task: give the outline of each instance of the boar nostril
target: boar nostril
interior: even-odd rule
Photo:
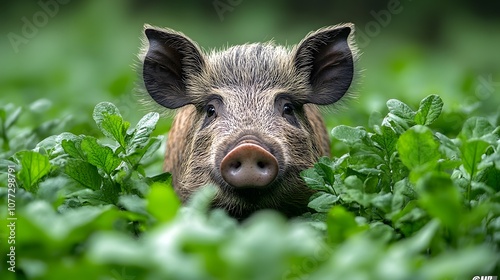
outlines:
[[[242,164],[241,163],[240,161],[235,161],[237,162],[231,162],[230,167],[231,169],[236,170],[240,168]]]
[[[279,169],[277,160],[272,154],[257,144],[246,143],[237,146],[226,155],[221,162],[220,169],[223,179],[230,185],[236,188],[258,188],[265,187],[271,183],[276,177]]]

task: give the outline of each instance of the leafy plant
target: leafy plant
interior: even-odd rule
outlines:
[[[52,102],[46,99],[39,99],[26,106],[22,106],[18,107],[11,103],[6,104],[0,107],[0,158],[7,158],[11,156],[16,152],[35,148],[36,144],[46,137],[52,135],[64,127],[67,128],[72,117],[68,117],[61,119],[55,119],[47,120],[42,117],[52,106]],[[25,127],[21,127],[17,125],[23,118],[29,120],[30,125]]]
[[[441,114],[443,103],[438,96],[432,95],[422,100],[417,111],[413,111],[409,106],[398,100],[388,100],[387,105],[389,112],[384,118],[374,115],[370,121],[372,132],[363,127],[337,126],[332,131],[333,137],[347,145],[350,153],[334,159],[322,158],[313,168],[302,172],[303,179],[318,193],[313,196],[309,206],[317,211],[315,218],[326,222],[327,241],[332,244],[342,244],[360,232],[382,237],[389,244],[406,243],[427,231],[431,239],[423,243],[420,251],[415,251],[412,258],[422,257],[432,266],[436,260],[453,263],[457,257],[453,254],[468,250],[489,251],[492,256],[498,251],[500,240],[497,235],[500,210],[500,167],[498,159],[500,146],[500,127],[494,127],[484,118],[472,117],[465,122],[457,138],[451,139],[429,127]],[[494,257],[495,263],[488,261],[475,267],[458,266],[447,272],[435,270],[436,275],[429,275],[425,266],[412,272],[436,278],[445,277],[460,277],[473,274],[480,265],[486,271],[498,265],[498,257]]]
[[[31,149],[17,151],[1,162],[15,172],[17,186],[15,196],[15,273],[2,269],[0,273],[2,279],[148,279],[469,279],[476,275],[497,275],[499,271],[500,219],[500,128],[486,119],[472,116],[463,125],[461,132],[454,136],[442,134],[435,125],[442,112],[443,103],[440,97],[432,95],[422,100],[417,111],[399,100],[388,100],[388,115],[373,114],[367,127],[336,126],[331,135],[349,151],[338,157],[320,159],[314,167],[300,173],[306,183],[316,191],[309,204],[313,212],[289,221],[273,210],[260,211],[241,224],[219,209],[211,210],[210,203],[217,190],[212,186],[201,188],[187,205],[182,206],[171,186],[169,173],[149,177],[145,168],[160,146],[163,138],[151,136],[159,116],[155,113],[146,114],[133,129],[112,103],[99,103],[94,110],[93,117],[104,138],[64,133],[46,138]],[[9,191],[3,184],[0,190],[0,216],[3,221],[12,216],[7,210]],[[8,264],[10,245],[4,242],[0,243],[2,264]],[[2,238],[11,234],[2,226]]]

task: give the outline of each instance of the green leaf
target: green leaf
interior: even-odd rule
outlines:
[[[20,116],[22,112],[22,107],[17,107],[13,112],[9,113],[5,121],[4,128],[6,132],[16,121],[17,121]]]
[[[418,206],[418,200],[411,200],[399,211],[394,211],[390,216],[395,228],[399,229],[407,235],[412,234],[417,231],[428,222],[428,214]]]
[[[338,244],[344,241],[353,235],[358,233],[367,229],[366,226],[360,226],[356,223],[354,215],[341,206],[334,206],[329,212],[327,218],[327,235],[329,242],[334,244]]]
[[[141,148],[145,146],[148,142],[149,137],[154,130],[159,119],[159,114],[155,112],[152,112],[145,115],[137,124],[133,133],[129,139],[127,139],[127,150]]]
[[[400,254],[397,254],[401,257],[405,256],[412,255],[422,252],[428,248],[432,241],[439,231],[440,225],[437,220],[431,220],[422,228],[414,233],[412,237],[405,239],[398,243],[394,245],[394,249],[400,251]]]
[[[329,193],[323,192],[319,192],[312,195],[309,204],[308,202],[308,207],[315,210],[316,211],[321,213],[325,213],[329,211],[339,200],[339,197],[335,195]]]
[[[414,125],[413,121],[403,119],[398,117],[393,114],[389,113],[383,120],[382,125],[390,128],[398,135],[400,135],[405,132],[408,128]]]
[[[488,120],[482,117],[472,117],[468,119],[467,119],[462,128],[462,130],[460,133],[461,138],[464,140],[472,139],[477,138],[481,138],[486,135],[491,133],[494,131],[494,127],[490,124]]]
[[[454,231],[452,232],[456,234],[461,220],[462,206],[461,195],[448,174],[442,173],[430,172],[421,178],[417,183],[416,187],[417,191],[420,196],[419,203],[424,209],[428,211],[430,215],[440,220],[442,224]]]
[[[371,136],[371,138],[374,142],[378,144],[385,154],[385,156],[386,156],[388,160],[396,149],[396,144],[398,139],[398,135],[391,128],[387,126],[381,126],[380,131],[383,134],[375,134]]]
[[[43,201],[36,201],[27,206],[25,210],[26,216],[29,223],[41,230],[46,234],[48,238],[46,246],[53,246],[56,242],[62,245],[67,245],[72,246],[74,241],[80,241],[88,236],[95,228],[104,229],[111,229],[113,224],[120,215],[114,208],[109,206],[99,207],[80,207],[76,209],[70,209],[62,214],[55,212],[47,202]],[[31,232],[23,232],[22,238],[31,238],[30,243],[34,240],[39,240],[39,236],[29,236]],[[102,223],[98,223],[98,219],[104,219]]]
[[[334,175],[334,171],[332,167],[335,167],[333,163],[327,158],[323,156],[314,166],[314,168],[319,175],[322,176],[326,183],[332,186],[334,185],[335,178]]]
[[[212,185],[207,185],[197,189],[188,201],[187,205],[197,213],[202,214],[206,213],[212,206],[213,199],[216,197],[218,191],[216,186]]]
[[[363,183],[357,176],[353,175],[349,176],[344,180],[344,182],[347,188],[351,189],[362,190],[364,189]]]
[[[111,148],[102,145],[98,143],[96,138],[87,136],[82,140],[81,147],[84,152],[85,152],[88,162],[93,165],[101,169],[106,173],[109,174],[118,167],[122,160],[116,156],[113,152]]]
[[[382,122],[383,121],[383,117],[381,113],[377,111],[374,111],[370,114],[368,126],[372,128],[375,128],[379,126]]]
[[[62,140],[61,145],[64,151],[72,157],[76,159],[79,159],[86,160],[86,158],[85,154],[81,148],[81,146],[82,138],[77,138],[70,140],[66,139]]]
[[[107,102],[101,102],[94,107],[93,117],[98,127],[102,132],[106,136],[115,140],[121,145],[119,146],[125,147],[125,139],[130,123],[123,121],[122,117],[119,111],[114,104]]]
[[[430,95],[422,100],[420,104],[419,108],[416,113],[414,119],[417,124],[424,125],[429,125],[433,123],[440,115],[442,110],[443,105],[443,101],[439,96],[435,95]]]
[[[391,211],[392,207],[393,194],[391,193],[387,193],[383,194],[379,194],[373,197],[370,202],[371,204],[379,209],[385,213],[389,213]]]
[[[109,133],[103,133],[107,136],[110,137],[110,136],[120,144],[120,146],[125,147],[125,141],[127,130],[130,125],[130,123],[123,121],[122,117],[117,115],[107,115],[104,119],[101,125],[101,130]]]
[[[96,199],[101,200],[105,202],[105,204],[117,204],[119,200],[120,188],[124,187],[120,185],[112,180],[108,178],[104,178],[101,190],[94,192],[96,193],[100,192],[99,196],[93,198]],[[129,192],[124,192],[127,193]]]
[[[156,182],[161,183],[169,184],[171,181],[171,174],[168,172],[164,172],[152,177],[148,177],[146,178],[146,182],[151,185]]]
[[[123,195],[119,196],[118,205],[119,206],[133,213],[139,214],[143,216],[147,216],[148,214],[146,210],[146,202],[142,197],[141,199],[138,195],[132,194],[134,195]]]
[[[368,177],[363,183],[364,185],[364,189],[365,193],[376,193],[380,191],[380,187],[379,184],[380,180],[379,176],[368,176]]]
[[[494,260],[498,259],[498,251],[496,251],[483,245],[484,246],[468,247],[461,249],[463,250],[445,252],[438,256],[421,268],[421,279],[459,279],[467,275],[474,275],[481,274],[477,271],[493,271],[496,261]],[[491,279],[487,277],[469,277],[472,279]],[[495,274],[493,273],[482,273],[488,275]]]
[[[439,145],[434,139],[432,132],[429,128],[420,125],[416,125],[401,135],[397,143],[397,147],[401,161],[410,169],[415,169],[427,164],[435,163],[440,158]]]
[[[460,158],[460,151],[458,146],[453,141],[443,134],[438,132],[434,135],[440,140],[440,145],[439,149],[442,154],[447,158],[451,160],[456,160]]]
[[[353,145],[355,143],[360,142],[362,138],[366,136],[366,131],[362,128],[359,127],[355,128],[343,125],[339,125],[339,126],[333,128],[331,132],[331,135],[335,138],[349,145]]]
[[[416,199],[417,197],[416,193],[413,188],[413,187],[407,179],[404,179],[399,181],[394,184],[392,203],[391,207],[393,211],[397,212],[404,208],[409,202]]]
[[[496,193],[500,191],[500,170],[496,168],[493,166],[489,166],[481,170],[477,175],[477,181],[482,182],[483,182],[487,185],[495,189]]]
[[[79,183],[87,188],[94,190],[100,189],[102,183],[102,179],[98,172],[97,167],[89,163],[79,159],[71,159],[71,158],[67,160],[64,170],[66,174]]]
[[[386,104],[389,110],[390,114],[392,114],[407,121],[413,121],[414,117],[416,113],[406,104],[396,99],[391,99],[386,102]]]
[[[70,189],[71,179],[64,176],[59,176],[55,177],[50,177],[40,182],[38,186],[38,190],[36,194],[37,199],[43,200],[49,202],[55,207],[57,207],[64,203],[66,199],[66,194],[72,191]]]
[[[464,167],[471,176],[475,175],[477,171],[478,165],[480,163],[482,156],[485,152],[489,144],[482,140],[476,138],[476,139],[469,140],[462,144],[460,148],[462,155],[462,162]]]
[[[36,189],[36,185],[42,177],[48,174],[51,169],[51,165],[47,156],[34,151],[22,151],[17,153],[16,153],[14,157],[17,158],[21,166],[21,170],[20,170],[18,175],[22,182],[25,189],[33,193]]]
[[[176,216],[177,212],[181,205],[179,200],[172,186],[166,184],[160,183],[154,183],[151,187],[149,194],[147,196],[147,208],[148,212],[152,214],[159,222],[168,222],[172,220]]]
[[[389,99],[386,104],[389,109],[389,112],[382,122],[382,125],[389,127],[394,130],[395,133],[399,135],[415,124],[414,117],[415,113],[409,106],[402,102],[398,100],[394,99]]]
[[[328,191],[327,187],[325,186],[325,182],[322,176],[319,174],[317,172],[314,168],[310,168],[310,169],[303,170],[300,174],[303,179],[308,186],[313,190]]]
[[[140,265],[146,267],[151,264],[151,253],[143,243],[144,242],[124,233],[115,231],[113,232],[96,232],[89,241],[88,248],[86,255],[94,262],[105,264],[118,264],[123,265],[121,270],[111,270],[117,273],[115,279],[130,280],[135,279],[135,274],[129,276],[127,272],[133,267]]]
[[[96,105],[93,112],[93,117],[98,127],[100,127],[106,116],[112,115],[121,116],[121,115],[117,107],[113,104],[109,102],[101,102]]]
[[[6,119],[7,115],[6,108],[8,106],[2,106],[4,107],[0,107],[0,120],[3,124]],[[1,129],[4,126],[0,126]]]
[[[164,141],[165,138],[164,137],[160,135],[161,136],[152,137],[149,139],[147,143],[141,150],[144,150],[142,157],[143,158],[147,158],[152,157],[155,152],[159,149]]]
[[[485,155],[478,167],[480,169],[488,166],[493,165],[499,170],[500,170],[500,144],[495,148],[493,149],[497,152],[491,154]]]
[[[131,148],[127,153],[127,159],[132,165],[136,165],[137,164],[144,158],[148,158],[152,156],[160,147],[162,143],[164,138],[162,136],[159,136],[150,138],[149,139],[145,146],[138,148]]]
[[[30,104],[29,107],[30,111],[32,111],[38,113],[43,113],[45,112],[53,106],[53,102],[48,99],[44,98],[40,99],[39,99]]]
[[[367,174],[371,174],[375,175],[380,173],[382,171],[375,168],[387,162],[384,159],[384,155],[380,155],[380,149],[377,147],[365,145],[357,145],[350,153],[350,159],[349,157],[350,168],[359,172]]]

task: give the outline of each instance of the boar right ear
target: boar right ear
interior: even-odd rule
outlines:
[[[143,78],[146,89],[152,98],[158,103],[170,109],[178,108],[193,102],[189,95],[186,92],[186,79],[188,75],[197,74],[201,72],[204,62],[202,55],[197,46],[188,38],[182,34],[171,30],[149,28],[144,31],[149,43],[149,47],[145,56],[143,64]]]
[[[351,84],[354,73],[354,65],[353,52],[349,45],[349,36],[355,27],[351,24],[345,24],[345,25],[323,28],[306,36],[298,46],[295,53],[294,63],[296,68],[301,72],[306,73],[310,84],[312,88],[312,92],[307,98],[307,102],[319,105],[326,105],[334,103],[344,96]]]

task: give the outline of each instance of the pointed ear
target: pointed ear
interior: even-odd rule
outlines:
[[[191,97],[186,93],[186,78],[190,75],[199,74],[204,66],[204,61],[200,51],[196,45],[188,38],[183,34],[170,30],[146,27],[145,32],[149,45],[143,64],[143,79],[146,88],[151,97],[158,103],[168,108],[173,109],[178,108],[193,102]]]
[[[353,52],[350,48],[349,43],[349,36],[353,30],[353,24],[323,28],[306,36],[298,46],[295,53],[294,61],[295,65],[300,72],[305,72],[313,91],[307,98],[308,103],[323,105],[333,104],[344,96],[351,84],[354,73],[354,65]]]

